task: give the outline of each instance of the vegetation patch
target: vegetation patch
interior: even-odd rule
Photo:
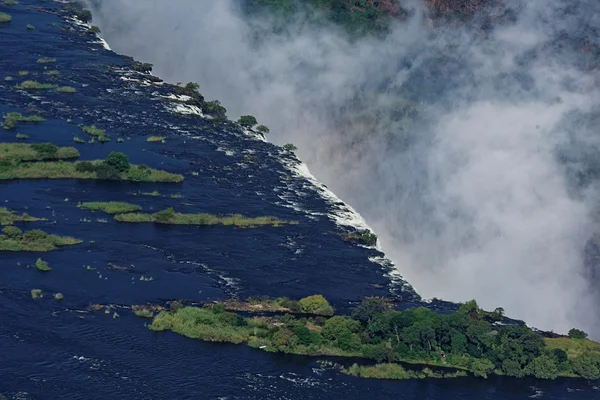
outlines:
[[[432,377],[443,378],[464,376],[466,371],[484,379],[491,374],[500,374],[515,377],[533,376],[539,379],[554,379],[559,376],[600,379],[600,344],[583,339],[564,338],[558,339],[545,339],[525,325],[494,325],[487,319],[494,313],[487,313],[480,309],[475,301],[464,303],[455,313],[440,315],[424,307],[398,311],[391,309],[388,302],[379,298],[367,298],[351,312],[351,317],[343,316],[299,318],[289,313],[273,317],[247,317],[226,311],[227,303],[217,303],[208,308],[186,307],[173,303],[170,311],[163,311],[154,317],[150,329],[157,331],[169,330],[194,339],[238,343],[246,342],[249,346],[269,351],[318,356],[331,355],[347,357],[359,357],[376,361],[376,365],[365,366],[355,365],[341,372],[366,378],[391,379],[402,379]],[[298,301],[297,306],[313,309],[313,305],[319,306],[323,296],[315,295]],[[243,312],[260,312],[279,301],[264,301],[265,307],[243,307]],[[414,364],[416,368],[405,368],[400,363]]]
[[[7,23],[11,22],[12,18],[10,15],[3,12],[0,12],[0,23]]]
[[[0,251],[18,251],[41,252],[47,252],[55,250],[59,247],[79,244],[83,242],[75,238],[66,236],[64,237],[56,235],[48,234],[42,230],[36,229],[24,232],[19,228],[12,226],[5,226],[2,230],[0,236]]]
[[[70,162],[59,161],[55,162],[49,161],[22,163],[20,158],[5,160],[0,159],[0,180],[19,179],[88,179],[134,181],[139,182],[155,182],[178,183],[183,181],[184,177],[178,174],[174,174],[164,171],[152,169],[144,165],[131,165],[125,154],[112,152],[105,160]]]
[[[19,133],[16,135],[16,139],[21,140],[25,140],[29,139],[29,136],[25,134]]]
[[[24,70],[20,71],[18,71],[18,75],[22,77],[29,75],[29,72]]]
[[[60,75],[60,71],[58,70],[52,70],[44,72],[44,74],[53,77],[55,77]]]
[[[254,312],[284,312],[298,314],[306,314],[328,316],[333,315],[334,309],[322,295],[312,295],[304,298],[298,301],[284,297],[271,299],[267,297],[258,299],[256,298],[250,298],[245,301],[235,300],[228,300],[222,303],[226,309],[231,311]]]
[[[146,141],[152,143],[162,142],[163,144],[165,141],[165,137],[159,136],[149,136]]]
[[[26,28],[29,30],[35,30],[35,27],[31,24],[27,24]]]
[[[106,133],[105,130],[98,128],[94,125],[88,126],[83,125],[79,125],[79,128],[84,132],[92,136],[96,137],[100,137],[105,136]]]
[[[37,63],[44,64],[50,63],[54,63],[56,62],[56,58],[44,57],[42,57],[37,60]]]
[[[64,160],[75,159],[81,155],[75,147],[58,147],[51,143],[32,144],[16,143],[0,143],[0,170],[4,167],[11,166],[10,162],[17,163],[24,161]]]
[[[35,264],[36,269],[43,272],[48,272],[52,270],[53,269],[49,267],[48,263],[40,258],[38,258]]]
[[[275,217],[267,216],[252,218],[237,214],[223,217],[204,213],[192,214],[176,213],[172,207],[152,214],[136,213],[121,214],[114,217],[119,222],[140,223],[145,223],[150,222],[162,224],[183,225],[198,225],[202,226],[215,225],[220,225],[242,227],[276,226],[277,227],[287,224],[295,224],[298,222],[281,220]]]
[[[12,225],[16,222],[30,222],[43,221],[46,219],[33,217],[25,213],[19,215],[14,213],[16,212],[11,211],[4,207],[0,207],[0,225]]]
[[[61,86],[63,87],[59,87],[55,90],[58,92],[67,93],[75,93],[76,91],[76,89],[70,86]]]
[[[342,233],[341,236],[346,241],[363,245],[368,246],[372,246],[376,245],[377,241],[377,236],[369,230],[367,229],[357,233]]]
[[[84,209],[92,211],[102,211],[109,214],[120,214],[141,211],[142,208],[138,205],[133,204],[125,202],[118,202],[88,202],[78,203],[78,207]]]
[[[30,292],[32,299],[36,300],[42,298],[43,298],[43,294],[41,289],[32,289]]]
[[[11,112],[3,115],[3,128],[8,130],[16,128],[18,123],[28,123],[30,122],[37,123],[45,121],[45,119],[39,115],[25,116],[19,113],[15,112]]]
[[[18,89],[31,90],[45,90],[56,89],[58,85],[50,84],[40,83],[36,81],[28,80],[27,80],[18,85],[14,86]]]
[[[64,297],[62,293],[56,293],[54,296],[54,297],[56,301],[60,301],[63,300]]]

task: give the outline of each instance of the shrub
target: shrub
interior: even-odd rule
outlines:
[[[571,328],[568,333],[569,337],[573,338],[574,339],[583,339],[587,338],[588,334],[581,330],[575,328]]]
[[[283,145],[284,150],[289,151],[293,151],[297,150],[297,147],[294,145],[290,143]]]
[[[93,25],[87,30],[90,32],[95,34],[99,34],[101,33],[101,29],[97,26]]]
[[[47,142],[48,143],[34,144],[30,146],[39,154],[39,156],[46,158],[51,158],[55,156],[58,151],[58,147],[55,145],[51,143]]]
[[[242,115],[237,122],[243,127],[247,128],[251,128],[257,124],[257,122],[256,118],[250,115]]]
[[[20,140],[26,140],[30,137],[28,135],[20,133],[19,132],[16,136],[17,139]]]
[[[92,14],[90,10],[82,9],[80,10],[76,10],[75,13],[76,17],[83,22],[86,23],[90,22],[92,19]]]
[[[105,161],[95,167],[96,177],[101,180],[120,180],[120,175],[119,171],[109,165]]]
[[[64,297],[62,293],[56,293],[54,296],[55,300],[57,301],[61,301]]]
[[[325,298],[321,295],[312,295],[299,300],[299,304],[302,311],[308,313],[320,314],[325,315],[333,315],[333,309]]]
[[[46,57],[42,57],[37,60],[37,63],[43,64],[48,63],[55,63],[56,61],[56,59],[54,58]]]
[[[35,30],[35,27],[33,25],[29,24],[25,27],[29,30]]]
[[[92,172],[96,172],[96,167],[92,162],[86,161],[82,161],[75,164],[75,170],[78,172],[85,172],[83,173]]]
[[[23,234],[22,230],[16,227],[12,226],[7,226],[2,229],[2,233],[6,235],[8,238],[17,240],[21,238]]]
[[[70,86],[62,86],[64,87],[59,87],[56,89],[58,92],[69,93],[75,93],[76,91],[76,89]]]
[[[45,232],[39,229],[35,229],[28,231],[23,234],[22,241],[27,242],[35,242],[43,240],[45,240],[48,238],[48,234]]]
[[[130,167],[130,163],[128,157],[124,153],[120,152],[111,152],[106,159],[106,164],[112,168],[119,172],[123,172],[127,171]]]
[[[157,212],[152,215],[154,220],[155,221],[159,223],[167,223],[171,221],[175,216],[175,212],[173,208],[167,208],[167,209],[160,211]]]
[[[200,87],[198,83],[190,82],[188,82],[185,86],[185,88],[191,91],[198,92]]]
[[[30,293],[31,293],[31,298],[35,300],[43,297],[42,290],[40,289],[32,289]]]
[[[270,132],[270,129],[264,125],[260,125],[256,127],[256,130],[264,135]]]

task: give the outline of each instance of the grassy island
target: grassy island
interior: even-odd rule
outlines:
[[[16,222],[31,222],[42,221],[46,219],[33,217],[25,213],[18,215],[14,212],[7,209],[8,208],[0,207],[0,225],[12,225]]]
[[[344,240],[350,242],[367,246],[372,246],[376,245],[377,241],[377,236],[369,230],[367,229],[356,233],[342,233],[341,236]]]
[[[0,145],[4,147],[4,152],[0,153],[0,180],[23,179],[83,179],[116,180],[126,181],[180,183],[185,178],[181,175],[153,169],[145,165],[132,165],[125,154],[118,152],[113,152],[104,160],[69,162],[63,162],[64,158],[75,158],[80,155],[76,149],[69,147],[59,148],[50,143],[27,145],[29,144],[9,144],[5,143]],[[39,162],[22,162],[34,160]],[[60,161],[45,161],[58,159]]]
[[[15,112],[11,112],[3,115],[4,122],[3,123],[3,128],[7,130],[16,128],[18,123],[25,123],[29,122],[38,123],[46,120],[42,117],[37,115],[27,116],[23,116],[22,114]]]
[[[142,208],[138,205],[133,204],[125,202],[118,202],[87,202],[79,203],[78,207],[86,210],[95,211],[102,211],[109,214],[116,214],[129,213],[139,211],[141,211]]]
[[[577,377],[589,379],[600,379],[600,344],[588,340],[569,337],[548,339],[524,325],[493,323],[504,318],[501,312],[487,313],[480,309],[475,301],[464,303],[456,312],[446,315],[439,315],[424,307],[398,311],[393,310],[385,299],[367,298],[351,312],[351,316],[309,317],[292,313],[269,317],[261,315],[250,317],[227,311],[228,302],[199,307],[184,307],[179,303],[173,303],[169,311],[163,311],[154,316],[149,328],[154,331],[169,330],[191,338],[207,341],[243,343],[266,351],[321,356],[357,357],[375,361],[376,365],[335,366],[343,373],[366,378],[401,379],[434,377],[443,378],[464,376],[467,372],[486,379],[490,373],[518,377],[532,376],[541,379],[554,379],[558,377]],[[245,312],[262,312],[282,303],[277,300],[263,300],[264,307],[239,307]],[[329,305],[322,296],[311,296],[311,304]],[[412,364],[411,368],[405,368],[402,364]],[[151,315],[143,313],[146,318]]]
[[[36,161],[59,160],[77,159],[80,155],[79,151],[73,147],[58,147],[51,143],[32,144],[14,143],[0,143],[0,162],[9,160],[14,161]],[[0,163],[0,168],[3,166]]]
[[[12,226],[7,226],[2,229],[0,236],[0,251],[12,251],[47,252],[55,250],[59,247],[80,244],[81,240],[71,237],[66,237],[49,234],[41,230],[37,229],[24,232],[19,228]]]
[[[262,226],[273,226],[278,227],[287,224],[296,224],[296,221],[286,221],[270,216],[265,216],[252,218],[237,214],[222,217],[205,213],[187,214],[175,212],[173,208],[169,208],[152,214],[146,213],[131,213],[116,215],[115,219],[120,222],[137,223],[154,223],[180,225],[197,225],[201,226],[216,225],[220,225],[252,228]]]

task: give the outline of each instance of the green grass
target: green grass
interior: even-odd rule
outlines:
[[[58,85],[50,84],[40,83],[36,81],[29,80],[23,82],[19,85],[14,86],[18,89],[31,90],[45,90],[56,89]]]
[[[25,134],[19,133],[16,135],[16,139],[21,140],[25,140],[29,139],[29,136]]]
[[[10,15],[3,12],[0,12],[0,23],[7,23],[11,22],[12,18]]]
[[[76,91],[76,89],[72,87],[68,86],[62,86],[64,87],[59,87],[55,90],[58,92],[67,93],[75,93]]]
[[[47,252],[55,250],[60,247],[79,244],[81,240],[72,237],[64,236],[52,235],[38,229],[24,232],[17,228],[12,226],[6,226],[0,235],[0,251],[29,252]]]
[[[164,143],[165,139],[165,137],[157,136],[149,136],[146,141],[152,143],[160,142]]]
[[[129,213],[139,211],[142,209],[139,205],[123,202],[84,202],[78,204],[78,207],[86,210],[95,211],[102,211],[109,214],[118,214]]]
[[[56,58],[44,57],[42,57],[37,60],[37,63],[43,64],[50,63],[54,63],[56,62]]]
[[[41,289],[32,289],[30,292],[32,299],[36,300],[42,298],[43,298],[43,294]]]
[[[154,317],[154,313],[151,310],[147,309],[139,309],[134,311],[135,315],[139,317],[146,318],[152,318]]]
[[[5,166],[0,165],[0,180],[29,179],[103,179],[98,177],[97,173],[93,171],[79,171],[75,168],[80,162],[65,162],[61,160],[56,162],[41,162],[21,163],[17,165]],[[146,182],[181,183],[185,178],[181,175],[159,170],[132,165],[128,170],[118,175],[115,180],[125,181]],[[98,160],[89,162],[96,167],[102,164],[104,160]]]
[[[138,223],[145,223],[149,222],[165,224],[182,225],[198,225],[202,226],[215,225],[220,225],[242,227],[274,226],[278,227],[287,224],[295,224],[298,222],[281,220],[275,217],[269,216],[265,216],[252,218],[237,214],[223,217],[205,213],[191,214],[177,213],[172,209],[168,209],[151,214],[137,213],[132,213],[122,214],[115,216],[116,220],[121,222]]]
[[[49,267],[48,263],[40,258],[38,258],[35,264],[36,269],[43,272],[48,272],[52,270],[53,269]]]
[[[45,219],[33,217],[25,213],[21,214],[23,215],[18,215],[4,207],[0,207],[0,225],[12,225],[16,222],[29,222],[44,221]]]
[[[600,354],[600,343],[595,342],[588,339],[575,339],[567,337],[568,338],[544,338],[545,343],[549,349],[561,349],[565,351],[570,359],[586,354],[597,353],[595,354]]]
[[[78,158],[81,154],[73,147],[57,147],[55,152],[42,152],[38,150],[40,144],[8,143],[0,143],[0,171],[2,167],[1,161],[33,161],[56,160],[65,160]],[[20,167],[27,168],[23,165],[20,165]]]
[[[14,129],[18,123],[25,123],[29,122],[38,123],[46,120],[42,117],[37,115],[27,116],[23,116],[22,114],[15,112],[10,112],[3,115],[4,122],[3,123],[3,129]]]
[[[82,139],[78,137],[74,137],[73,140],[76,143],[82,144],[86,143],[85,140]]]

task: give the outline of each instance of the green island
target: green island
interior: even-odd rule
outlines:
[[[42,117],[37,115],[25,116],[20,113],[15,112],[11,112],[3,115],[3,128],[8,130],[16,128],[18,123],[26,123],[31,122],[36,123],[43,122],[46,120]]]
[[[138,205],[133,204],[125,202],[120,202],[115,201],[111,202],[86,202],[78,203],[78,207],[86,210],[93,211],[100,211],[104,212],[108,214],[115,214],[130,213],[134,212],[141,211],[142,208]]]
[[[51,143],[32,144],[14,143],[0,143],[0,168],[4,165],[11,165],[10,161],[23,162],[34,161],[59,160],[66,160],[79,158],[80,154],[78,150],[73,147],[58,147]]]
[[[368,246],[372,246],[376,245],[377,241],[377,236],[372,232],[368,229],[363,230],[357,233],[351,233],[345,232],[341,234],[342,239],[349,242],[363,245]]]
[[[393,310],[390,302],[380,298],[365,298],[352,312],[350,316],[333,315],[333,309],[321,295],[314,295],[296,302],[287,299],[215,302],[201,307],[184,306],[178,302],[172,302],[169,310],[162,310],[155,315],[156,307],[134,306],[136,315],[152,319],[149,329],[156,331],[171,331],[190,338],[213,342],[246,343],[251,347],[267,351],[314,356],[328,356],[364,358],[366,365],[354,364],[348,367],[336,364],[330,364],[342,373],[365,378],[394,379],[427,378],[450,378],[471,374],[485,379],[492,374],[519,377],[531,376],[541,379],[554,379],[558,377],[583,378],[592,380],[600,378],[600,344],[587,339],[585,333],[576,329],[571,330],[568,337],[548,338],[520,323],[506,321],[501,308],[489,313],[481,309],[474,300],[463,304],[453,314],[441,315],[423,307],[399,311]],[[247,314],[260,313],[250,317],[228,311],[235,308]],[[280,313],[272,316],[261,315],[268,311]],[[328,314],[318,314],[317,310],[327,310]]]
[[[237,214],[226,216],[217,216],[212,214],[202,213],[187,213],[187,214],[175,212],[173,208],[169,208],[153,213],[133,213],[119,214],[114,217],[116,221],[131,223],[151,223],[178,225],[198,225],[203,226],[216,225],[220,225],[242,227],[249,227],[270,226],[279,227],[288,224],[297,224],[297,221],[291,221],[281,220],[273,216],[247,217]]]
[[[72,237],[49,234],[39,229],[30,230],[25,232],[14,226],[9,225],[3,228],[0,235],[0,251],[29,252],[46,252],[53,251],[60,247],[74,245],[82,243],[82,241]]]
[[[16,222],[31,222],[42,221],[46,220],[42,218],[37,218],[29,215],[25,213],[18,215],[14,212],[4,207],[0,207],[0,225],[12,225]]]
[[[148,182],[181,183],[184,179],[183,175],[170,173],[165,171],[153,169],[145,165],[136,165],[130,164],[128,157],[120,152],[111,152],[105,160],[66,162],[62,159],[69,158],[76,158],[80,155],[77,150],[71,147],[59,148],[52,143],[34,144],[19,144],[5,143],[0,145],[5,149],[0,154],[0,180],[23,179],[88,179]],[[46,161],[58,159],[60,161]],[[34,160],[39,162],[25,162]]]

